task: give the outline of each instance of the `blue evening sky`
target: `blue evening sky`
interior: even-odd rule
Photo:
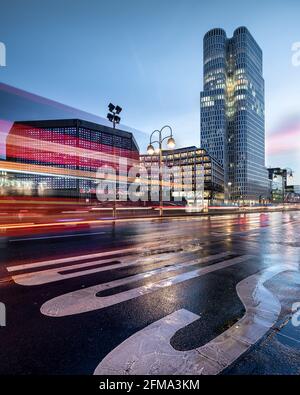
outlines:
[[[267,138],[288,128],[291,123],[299,129],[300,109],[300,68],[292,65],[292,44],[300,41],[300,2],[296,0],[207,1],[199,0],[21,0],[0,0],[0,41],[5,43],[7,50],[7,67],[0,67],[0,81],[86,111],[106,117],[106,106],[109,101],[119,104],[123,107],[123,123],[147,133],[166,124],[172,125],[179,146],[199,144],[199,94],[202,87],[202,42],[205,32],[214,27],[223,27],[231,37],[235,27],[246,25],[264,51],[264,75],[266,83],[266,126]],[[267,156],[267,165],[293,167],[297,172],[297,182],[300,183],[299,149]]]

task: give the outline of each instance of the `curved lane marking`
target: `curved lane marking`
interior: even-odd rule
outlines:
[[[95,370],[94,375],[109,375],[113,374],[124,375],[144,375],[159,374],[170,375],[179,374],[183,375],[208,374],[218,374],[230,365],[255,343],[264,336],[276,322],[281,310],[280,302],[271,292],[264,287],[264,283],[276,275],[288,271],[299,271],[298,265],[278,265],[248,277],[237,284],[237,293],[246,309],[245,315],[233,326],[203,346],[187,351],[176,351],[170,344],[171,337],[181,328],[200,318],[200,317],[186,310],[179,310],[152,324],[128,338],[105,357]]]
[[[221,253],[203,258],[197,259],[188,263],[183,263],[142,273],[122,279],[82,289],[62,295],[48,301],[42,305],[41,310],[42,314],[53,317],[60,317],[72,315],[98,310],[120,303],[154,292],[165,287],[168,287],[191,279],[196,278],[215,271],[226,268],[250,259],[252,255],[246,255],[230,259],[191,271],[169,277],[165,279],[154,282],[122,292],[107,296],[97,296],[97,293],[120,286],[132,283],[141,279],[145,279],[158,274],[169,272],[197,264],[208,262],[217,258],[223,258],[229,253]]]
[[[176,243],[164,248],[152,245],[149,249],[130,248],[122,250],[117,250],[95,254],[75,257],[70,257],[51,261],[47,261],[7,267],[8,272],[13,272],[33,268],[38,270],[25,273],[12,273],[11,275],[14,282],[20,285],[29,286],[40,285],[63,280],[110,270],[115,269],[133,266],[138,264],[165,263],[186,259],[191,259],[191,254],[202,250],[202,247],[197,245],[191,245],[184,250],[178,251],[181,246]],[[75,263],[72,265],[39,270],[39,268],[50,265],[55,265],[68,262],[66,263]],[[124,255],[115,258],[121,262],[119,265],[117,264],[106,266],[104,264],[116,259],[111,256],[118,254],[120,256],[123,250]],[[76,263],[76,261],[103,257],[107,258],[105,259]],[[131,254],[132,251],[137,253]],[[99,266],[103,263],[103,267]],[[86,268],[86,271],[81,269]]]
[[[35,269],[38,267],[42,267],[60,264],[65,263],[74,262],[82,260],[98,258],[123,253],[125,256],[127,252],[128,253],[135,251],[138,253],[140,250],[137,248],[127,248],[123,249],[115,250],[111,251],[107,251],[99,253],[70,257],[64,258],[45,261],[31,263],[11,266],[6,267],[7,271],[11,272],[29,269]]]
[[[177,252],[167,252],[159,254],[159,256],[154,255],[144,256],[137,256],[127,255],[116,258],[122,263],[109,265],[105,266],[105,263],[110,263],[113,258],[97,261],[87,262],[78,264],[54,268],[21,274],[11,275],[14,282],[20,285],[27,286],[39,285],[68,279],[102,272],[130,267],[137,265],[140,265],[141,270],[145,264],[158,264],[165,265],[179,259],[183,262],[191,259],[190,256],[191,252],[182,252],[179,256]],[[229,251],[228,253],[223,253],[223,255],[229,255]],[[86,268],[86,271],[81,269]],[[99,267],[95,267],[96,264]]]

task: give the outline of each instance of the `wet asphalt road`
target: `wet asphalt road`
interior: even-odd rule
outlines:
[[[130,353],[127,340],[165,317],[183,309],[200,317],[189,324],[182,327],[171,336],[170,343],[175,350],[182,352],[195,349],[205,345],[236,324],[245,314],[246,309],[236,291],[237,284],[248,277],[279,265],[293,265],[298,268],[300,261],[300,212],[233,215],[208,217],[137,221],[130,221],[104,225],[90,230],[90,234],[76,236],[76,232],[70,233],[35,235],[21,238],[0,239],[0,301],[6,305],[6,326],[0,328],[0,374],[92,374],[100,363],[118,346]],[[292,324],[292,305],[300,300],[300,276],[296,271],[285,270],[266,281],[264,285],[279,301],[281,308],[274,324],[241,355],[223,366],[220,374],[300,374],[300,327]],[[86,296],[90,288],[106,283],[103,290],[95,295],[94,300],[105,300],[108,304],[92,309],[93,302]],[[210,272],[185,278],[186,274],[211,266]],[[72,293],[72,315],[68,314],[65,294]],[[151,370],[151,360],[142,362]],[[51,300],[60,296],[59,305]],[[175,367],[175,373],[180,374],[180,367]],[[153,340],[149,339],[152,348]]]

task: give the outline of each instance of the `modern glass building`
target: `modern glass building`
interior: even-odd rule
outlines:
[[[249,203],[261,201],[268,197],[268,175],[265,165],[265,136],[264,113],[264,83],[262,65],[262,51],[246,27],[240,27],[235,30],[232,38],[227,38],[225,31],[219,28],[211,30],[204,35],[204,47],[203,51],[204,67],[203,93],[201,91],[201,146],[224,167],[224,180],[227,200]]]
[[[278,167],[276,168],[268,168],[269,179],[271,183],[270,198],[272,202],[277,203],[281,203],[285,201],[288,201],[287,196],[291,193],[295,193],[293,183],[293,170],[287,168],[283,169]]]
[[[171,191],[171,201],[173,201],[176,193],[180,193],[183,197],[187,198],[188,190],[191,192],[197,192],[197,183],[202,177],[203,181],[203,199],[210,205],[223,203],[224,199],[224,168],[203,149],[192,146],[171,150],[164,150],[162,153],[162,157],[163,165],[171,169],[175,169],[173,176],[173,187]],[[140,156],[140,162],[148,171],[150,177],[150,169],[159,165],[159,154],[155,154],[151,155],[148,154]],[[181,185],[181,180],[184,179],[185,186]],[[175,187],[179,184],[179,189]]]
[[[285,192],[285,200],[283,200],[287,203],[300,203],[300,185],[288,185]]]
[[[272,203],[284,203],[285,193],[284,179],[282,175],[283,174],[273,172],[269,168],[269,177],[271,185],[270,195],[270,199]]]
[[[128,132],[111,128],[103,125],[77,119],[62,119],[58,120],[26,121],[14,123],[7,137],[6,145],[7,161],[26,164],[27,173],[19,174],[17,178],[33,182],[37,190],[47,195],[73,197],[91,197],[95,196],[97,184],[96,171],[104,166],[114,167],[118,176],[120,159],[126,159],[127,166],[130,167],[139,163],[139,148],[132,134]],[[44,175],[45,169],[49,171],[49,175]],[[41,174],[36,170],[41,168]]]

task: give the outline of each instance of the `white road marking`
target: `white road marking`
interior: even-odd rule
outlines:
[[[178,366],[182,365],[184,367],[187,363],[189,371],[192,375],[193,367],[189,361],[194,360],[198,357],[197,351],[192,351],[193,357],[189,351],[188,359],[184,353],[178,352],[170,346],[170,340],[175,333],[180,329],[199,319],[199,316],[189,311],[183,309],[175,312],[153,323],[130,337],[122,343],[106,356],[98,366],[93,374],[98,375],[126,375],[138,374],[137,371],[145,371],[149,374],[161,373],[163,367],[167,364],[166,368],[170,374],[178,374]],[[201,368],[195,365],[195,373]]]
[[[77,256],[45,261],[26,264],[13,266],[8,266],[6,269],[10,272],[14,272],[14,271],[30,269],[34,268],[35,269],[41,267],[54,265],[63,263],[74,262],[81,260],[91,259],[101,257],[110,256],[112,255],[124,253],[125,254],[129,252],[135,251],[137,252],[141,251],[141,249],[134,247],[133,248],[129,248],[110,251],[92,254],[86,255]]]
[[[26,241],[27,241],[46,240],[51,239],[63,238],[87,236],[105,234],[110,232],[94,232],[90,233],[86,232],[88,233],[82,233],[78,234],[74,233],[75,234],[61,235],[47,236],[39,237],[23,238],[13,239],[9,240],[10,243]]]
[[[75,262],[79,260],[84,260],[107,256],[124,253],[124,255],[130,252],[143,253],[147,252],[152,253],[159,249],[164,248],[168,253],[167,247],[161,247],[161,240],[162,239],[158,238],[158,244],[152,242],[144,243],[142,247],[133,247],[97,253],[87,255],[75,256],[64,258],[31,263],[12,266],[8,266],[6,269],[10,272],[18,271],[20,270],[35,269],[41,267],[49,266],[64,263]],[[181,247],[180,246],[179,242],[175,241],[174,243],[170,242],[168,245],[169,249]],[[185,246],[189,243],[196,242],[200,240],[193,238],[190,239],[187,238],[185,241]],[[199,248],[202,246],[195,246],[195,248]]]
[[[137,255],[133,257],[132,255],[125,255],[115,258],[111,256],[115,253],[110,253],[110,257],[104,260],[98,260],[67,266],[53,268],[26,273],[11,275],[14,282],[20,285],[27,286],[39,285],[68,279],[117,269],[140,265],[142,267],[146,264],[152,264],[156,263],[161,265],[178,260],[178,252],[170,252],[160,253],[159,256],[152,255],[146,256]],[[179,256],[184,263],[187,259],[191,259],[190,256],[191,251],[186,252],[181,252]],[[105,264],[116,260],[120,262],[105,266]],[[95,267],[96,264],[99,267]],[[84,268],[87,270],[82,270]]]
[[[60,267],[39,271],[21,274],[12,276],[13,281],[19,285],[28,286],[40,285],[64,280],[83,276],[123,268],[127,268],[131,266],[158,263],[153,260],[153,257],[146,257],[134,258],[129,255],[127,256],[123,256],[119,258],[110,258],[105,260],[88,262],[69,266]],[[159,263],[163,264],[170,260],[170,253],[166,259],[160,254]],[[115,260],[121,261],[120,263],[108,265],[104,265]],[[102,265],[99,267],[93,267],[96,265]],[[86,271],[81,269],[86,268]]]
[[[175,246],[170,245],[166,248],[159,247],[153,248],[153,244],[148,250],[144,248],[131,248],[83,256],[66,258],[49,261],[39,262],[21,265],[6,267],[10,273],[26,269],[38,269],[47,266],[55,265],[66,262],[75,264],[62,267],[50,268],[22,274],[13,273],[12,278],[15,283],[25,286],[39,285],[67,279],[106,271],[114,269],[123,268],[140,264],[141,265],[155,263],[162,264],[168,262],[173,262],[179,259],[184,262],[187,259],[191,259],[190,254],[202,249],[201,246],[188,245],[185,251],[179,251],[179,247],[178,242]],[[87,259],[108,257],[106,260],[97,260],[76,264],[77,260],[89,260]],[[114,264],[106,267],[105,264],[113,260],[120,260],[119,264]],[[135,252],[134,256],[125,252]],[[119,257],[113,257],[117,254],[122,255]],[[97,269],[94,265],[98,265]],[[86,268],[86,270],[81,269]]]
[[[179,310],[150,325],[127,339],[106,356],[95,370],[94,375],[110,375],[114,374],[123,375],[149,375],[153,374],[160,375],[180,375],[218,374],[230,365],[254,344],[265,335],[276,322],[281,310],[280,302],[271,292],[264,287],[264,283],[278,274],[288,271],[299,271],[298,265],[286,265],[275,266],[253,275],[241,281],[237,286],[237,292],[246,309],[245,315],[233,326],[203,346],[187,351],[176,351],[170,344],[170,339],[178,330],[195,321],[200,317],[186,310]]]
[[[158,273],[168,272],[174,270],[178,270],[178,264],[174,268],[163,268],[160,270],[152,271],[123,279],[110,282],[82,289],[62,295],[48,301],[42,305],[41,310],[42,314],[54,317],[59,317],[78,314],[91,311],[98,310],[139,297],[143,295],[151,293],[166,287],[199,277],[212,272],[249,260],[253,256],[247,255],[234,258],[214,264],[195,270],[170,277],[119,293],[104,297],[96,296],[99,292],[119,286],[129,284],[142,278],[146,278]],[[214,259],[222,253],[217,255],[192,261],[180,267],[186,267],[203,262],[207,262]]]
[[[278,332],[277,335],[278,336],[280,337],[281,336],[286,338],[294,342],[300,343],[300,340],[296,339],[297,338],[292,337],[280,332]]]

